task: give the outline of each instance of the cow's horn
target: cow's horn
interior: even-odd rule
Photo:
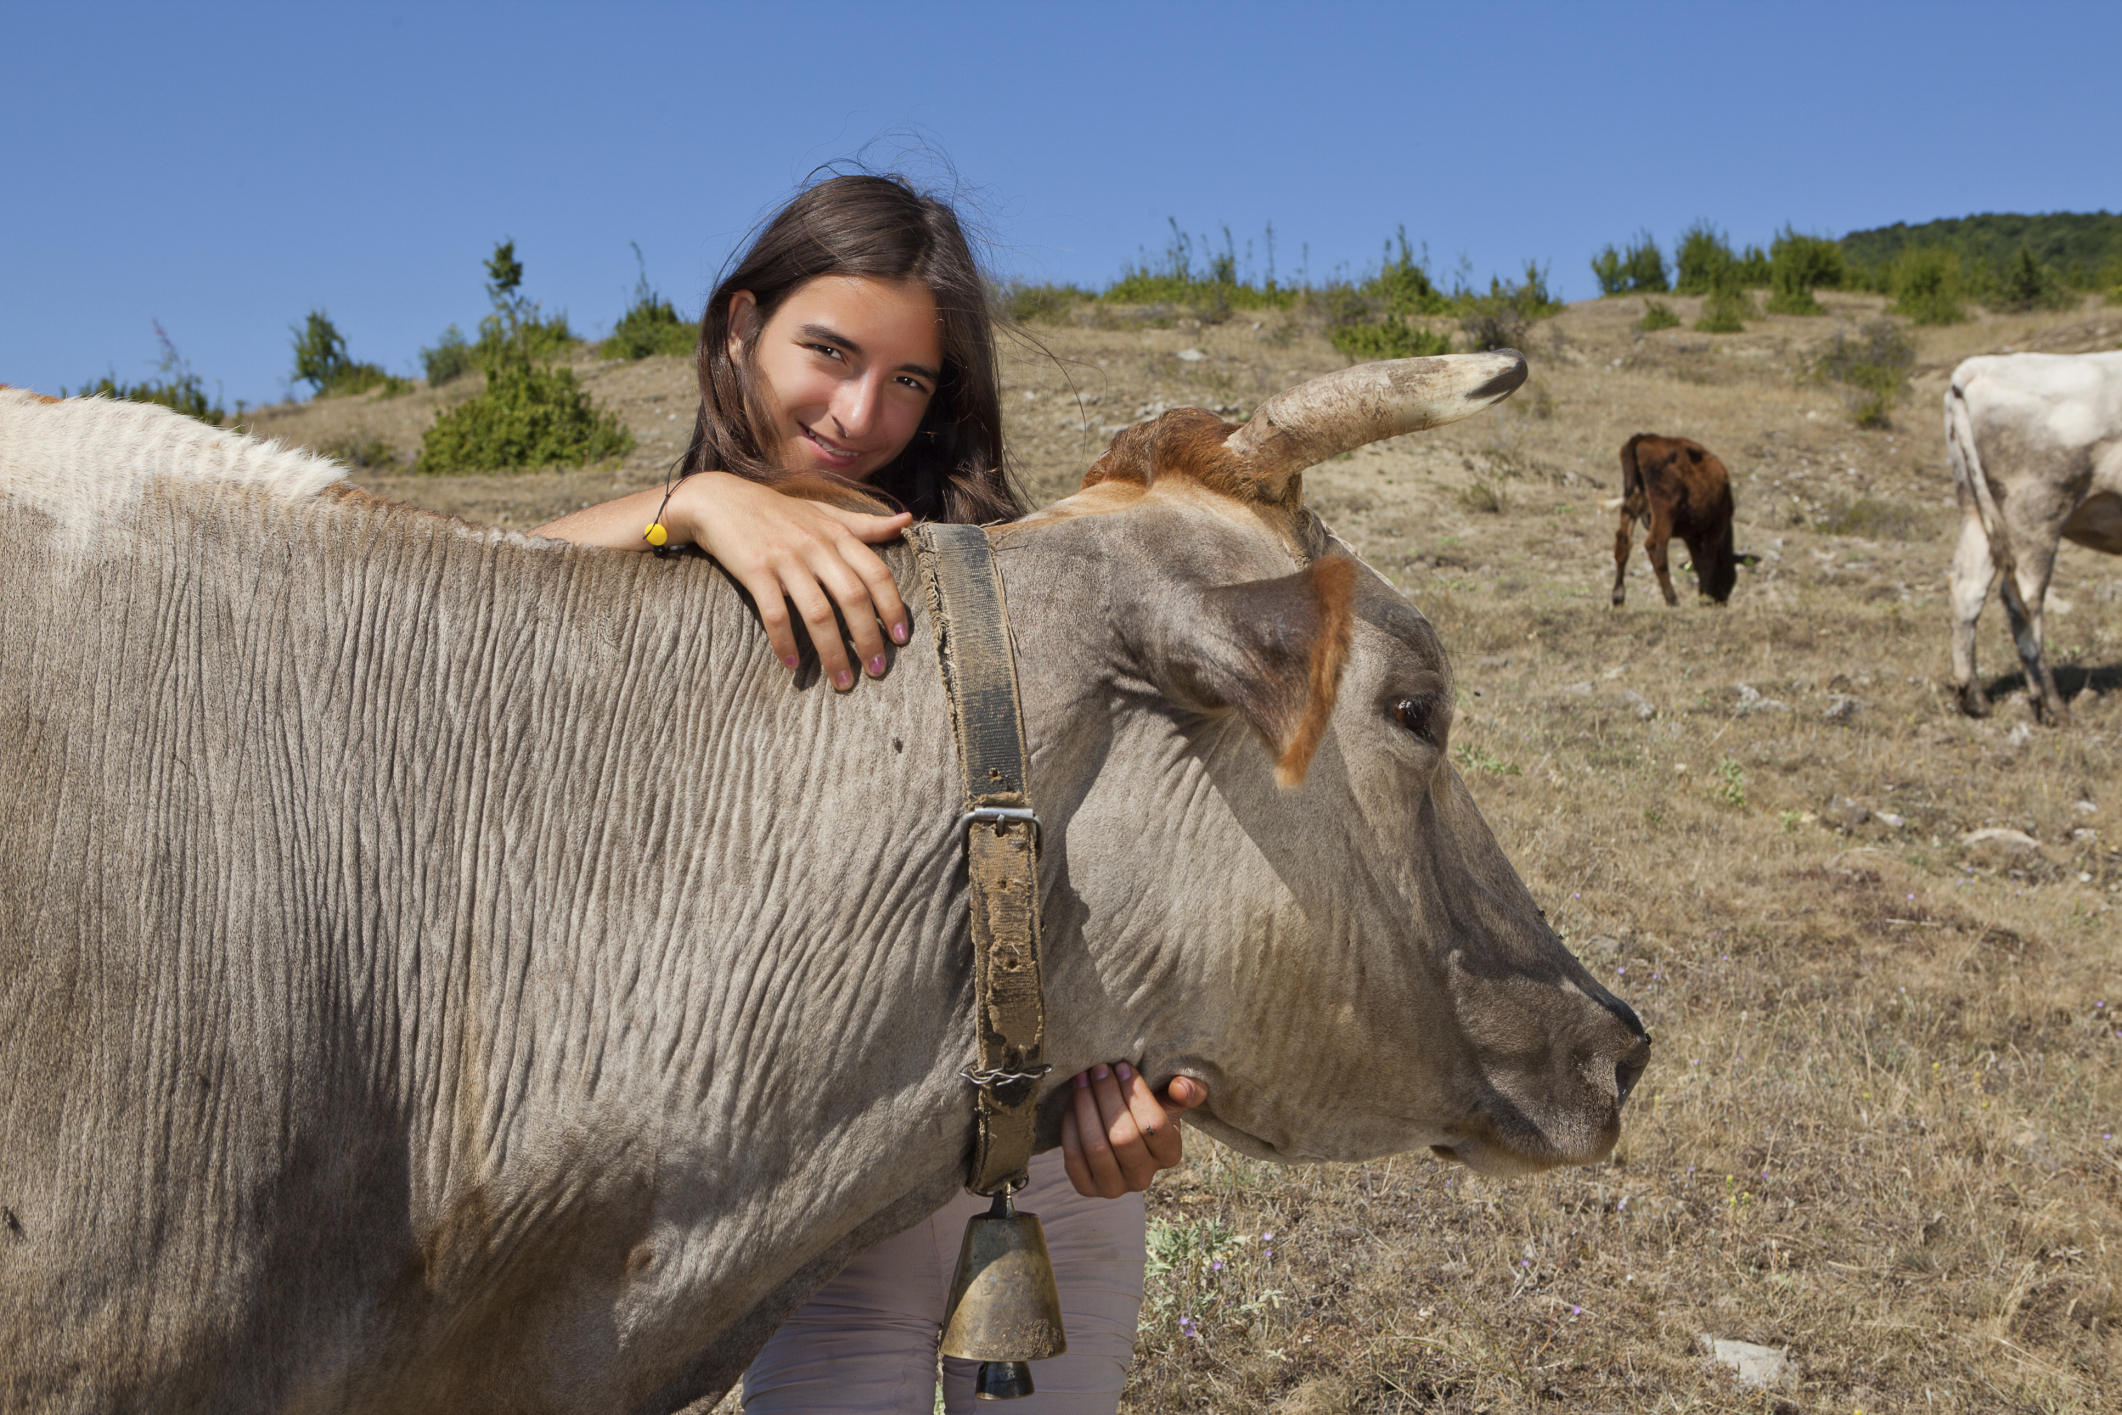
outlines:
[[[1524,382],[1528,371],[1522,354],[1508,349],[1484,353],[1415,358],[1360,364],[1307,381],[1270,397],[1225,444],[1270,496],[1279,496],[1290,477],[1345,451],[1389,437],[1443,425],[1479,411],[1508,396]]]

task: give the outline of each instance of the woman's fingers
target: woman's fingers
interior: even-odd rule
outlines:
[[[1109,1136],[1105,1105],[1101,1104],[1097,1093],[1101,1084],[1115,1101],[1118,1093],[1108,1067],[1101,1065],[1076,1077],[1070,1117],[1074,1122],[1089,1188],[1079,1182],[1078,1191],[1088,1196],[1115,1198],[1132,1191]]]

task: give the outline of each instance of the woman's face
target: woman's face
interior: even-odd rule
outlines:
[[[822,276],[800,285],[776,310],[759,335],[753,364],[775,422],[767,435],[779,444],[763,449],[785,470],[826,474],[861,483],[892,462],[917,431],[943,370],[942,332],[933,295],[923,283],[850,276]],[[741,365],[744,341],[757,323],[757,302],[751,291],[731,295],[730,354]]]

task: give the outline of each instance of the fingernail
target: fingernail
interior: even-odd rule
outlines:
[[[839,689],[844,690],[851,688],[853,681],[853,675],[851,671],[844,670],[835,675],[834,683]]]
[[[792,670],[796,669],[800,662],[799,656],[795,654],[791,654],[783,656],[782,661],[786,667]]]
[[[1117,1065],[1117,1074],[1122,1080],[1131,1079],[1134,1074],[1129,1065],[1123,1062]]]
[[[1089,1082],[1088,1077],[1083,1073],[1078,1073],[1074,1078],[1074,1084],[1077,1089],[1087,1088]]]
[[[1108,1077],[1110,1073],[1108,1067],[1103,1063],[1095,1065],[1092,1070],[1092,1074],[1095,1079],[1104,1079]]]
[[[908,641],[911,634],[906,623],[902,622],[892,626],[890,633],[894,643],[904,646]]]
[[[885,657],[879,654],[868,661],[868,670],[872,676],[882,676],[885,670]]]

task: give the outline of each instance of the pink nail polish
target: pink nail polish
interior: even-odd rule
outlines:
[[[800,662],[799,656],[794,654],[785,655],[782,660],[785,666],[791,670],[796,669]]]
[[[1074,1084],[1077,1089],[1082,1089],[1087,1087],[1089,1083],[1087,1076],[1082,1073],[1078,1073],[1074,1078]]]
[[[1092,1074],[1095,1079],[1106,1079],[1110,1073],[1107,1066],[1101,1063],[1093,1067]]]
[[[1129,1065],[1123,1062],[1118,1065],[1117,1070],[1117,1075],[1123,1080],[1132,1079],[1134,1074]]]
[[[893,626],[891,630],[891,635],[895,643],[903,646],[909,641],[910,631],[906,623],[902,622]]]
[[[880,654],[869,661],[868,668],[870,673],[874,676],[882,676],[885,669],[885,658]]]
[[[843,690],[851,688],[853,681],[853,676],[852,672],[844,670],[836,675],[834,680],[837,687]]]

